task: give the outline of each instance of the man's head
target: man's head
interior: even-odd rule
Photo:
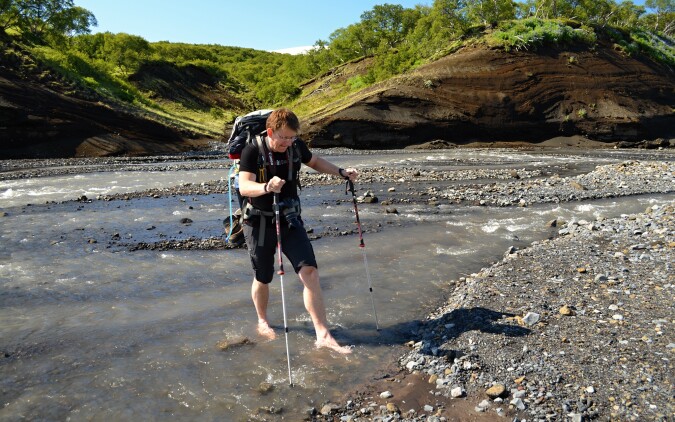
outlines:
[[[292,144],[300,128],[300,123],[298,118],[293,112],[286,108],[280,108],[271,113],[266,122],[267,135],[270,141],[270,146],[273,151],[278,152],[285,152]]]

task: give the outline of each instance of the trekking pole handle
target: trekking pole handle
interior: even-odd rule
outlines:
[[[350,177],[345,177],[346,183],[345,190],[345,194],[348,194],[350,191],[354,196],[355,194],[355,190],[353,182],[348,178]]]
[[[364,242],[361,225],[358,211],[357,202],[354,185],[350,178],[346,178],[346,187],[345,194],[351,192],[352,196],[353,203],[355,215],[359,236],[359,246],[362,248],[366,247]]]

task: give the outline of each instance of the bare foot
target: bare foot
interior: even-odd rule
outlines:
[[[263,337],[267,338],[268,340],[272,340],[276,338],[276,334],[275,332],[269,325],[266,321],[259,321],[258,323],[257,330],[258,334]]]
[[[340,346],[335,339],[331,336],[330,336],[322,340],[317,340],[314,345],[318,348],[324,347],[342,354],[351,354],[353,349],[349,346]]]

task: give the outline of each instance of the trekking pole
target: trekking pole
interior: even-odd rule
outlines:
[[[363,238],[361,225],[358,212],[357,203],[357,199],[355,193],[354,184],[347,176],[346,181],[346,186],[345,195],[350,191],[352,195],[356,221],[360,240],[359,246],[362,252],[367,277],[368,285],[376,326],[376,330],[379,331],[379,325],[373,294],[372,282],[369,270],[365,248],[365,244]]]
[[[228,243],[233,231],[233,224],[232,201],[232,197],[231,193],[233,186],[233,180],[232,175],[234,172],[235,166],[234,161],[228,173],[228,192],[229,214],[229,227],[226,239]]]
[[[283,277],[284,273],[283,264],[281,238],[279,204],[279,193],[274,193],[274,198],[273,202],[276,224],[277,246],[279,269],[277,273],[280,277],[282,303],[284,326],[285,339],[288,370],[289,384],[291,387],[293,386],[291,369],[288,336],[288,329],[286,313]]]

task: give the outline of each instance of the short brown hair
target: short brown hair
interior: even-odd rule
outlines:
[[[300,123],[298,117],[290,110],[286,108],[279,108],[281,109],[274,110],[266,120],[266,128],[269,128],[275,131],[283,127],[286,127],[296,132],[298,132],[300,128]]]

